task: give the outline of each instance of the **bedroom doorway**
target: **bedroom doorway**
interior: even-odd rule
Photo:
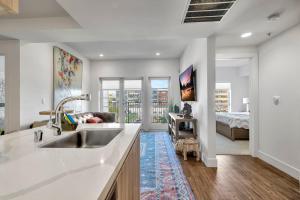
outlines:
[[[251,155],[250,149],[249,134],[250,125],[249,124],[250,120],[249,103],[249,77],[250,73],[249,70],[250,58],[230,59],[217,59],[216,64],[216,84],[215,97],[216,119],[216,154],[222,155]]]

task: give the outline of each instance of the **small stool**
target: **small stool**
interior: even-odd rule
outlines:
[[[181,151],[183,155],[185,161],[186,159],[187,161],[187,153],[190,152],[194,152],[196,155],[196,160],[199,161],[200,159],[199,144],[197,140],[193,138],[189,138],[187,139],[181,139],[177,141],[176,145],[176,149],[177,151]]]

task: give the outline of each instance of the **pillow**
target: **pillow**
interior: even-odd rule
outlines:
[[[82,118],[84,123],[86,123],[88,119],[93,117],[94,116],[83,115],[83,117]]]
[[[85,121],[88,123],[101,123],[104,121],[100,118],[96,117],[92,117],[88,119]]]
[[[93,116],[93,115],[89,113],[90,114],[84,114],[84,117],[87,118],[92,118]]]

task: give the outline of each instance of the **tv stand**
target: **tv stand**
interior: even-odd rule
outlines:
[[[178,139],[195,138],[196,140],[197,136],[197,119],[192,117],[190,118],[184,118],[183,115],[176,113],[169,113],[169,119],[168,126],[169,132],[172,138],[173,143],[174,142],[177,142]],[[179,126],[182,124],[184,123],[184,126],[182,127]],[[191,126],[192,124],[192,128]]]

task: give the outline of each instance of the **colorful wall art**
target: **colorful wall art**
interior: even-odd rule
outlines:
[[[82,76],[83,64],[82,60],[81,60],[62,49],[57,47],[53,47],[54,70],[54,109],[60,101],[65,97],[74,96],[80,95],[82,90]],[[81,101],[73,101],[65,104],[64,109],[70,109],[76,112],[80,112],[82,108]]]

